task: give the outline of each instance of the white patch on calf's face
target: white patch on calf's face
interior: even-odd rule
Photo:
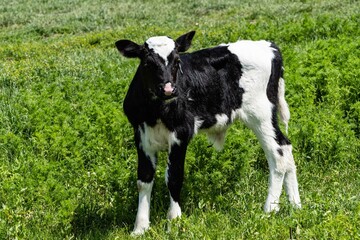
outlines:
[[[169,37],[163,36],[156,36],[158,37],[153,37],[149,38],[146,42],[148,44],[148,48],[153,50],[156,53],[162,58],[164,59],[166,66],[168,63],[168,57],[175,48],[175,42],[171,39]]]

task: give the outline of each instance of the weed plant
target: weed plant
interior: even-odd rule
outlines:
[[[1,0],[0,8],[0,239],[128,239],[135,217],[137,204],[136,171],[137,163],[131,127],[123,113],[122,106],[123,99],[139,61],[121,58],[113,44],[119,39],[127,38],[141,43],[149,37],[159,35],[177,36],[191,30],[197,30],[191,51],[241,39],[266,39],[276,42],[282,50],[285,65],[286,97],[291,109],[289,136],[293,144],[303,206],[302,210],[293,210],[282,195],[280,212],[276,214],[264,214],[261,209],[267,194],[267,162],[254,134],[238,122],[229,129],[224,151],[218,152],[208,146],[206,138],[200,134],[193,140],[187,153],[185,183],[182,193],[183,218],[167,223],[166,216],[169,199],[164,180],[166,153],[160,154],[152,200],[151,218],[152,228],[141,239],[360,239],[360,57],[360,3],[355,0],[276,1],[262,0],[203,0],[199,1],[143,0],[95,0],[77,1]],[[169,225],[172,231],[165,231]]]

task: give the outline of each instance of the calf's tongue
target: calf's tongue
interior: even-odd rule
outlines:
[[[164,87],[164,91],[166,96],[171,96],[173,92],[174,88],[172,86],[170,82],[166,83]]]

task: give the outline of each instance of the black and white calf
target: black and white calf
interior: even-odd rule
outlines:
[[[186,54],[178,54],[189,49],[195,31],[183,35],[174,41],[170,37],[150,37],[142,46],[128,40],[120,40],[115,43],[117,48],[124,57],[140,58],[140,64],[131,83],[124,102],[124,111],[133,127],[138,157],[138,175],[139,205],[133,234],[142,234],[149,226],[150,199],[154,178],[158,151],[167,149],[169,154],[166,175],[166,181],[171,197],[168,219],[172,219],[181,216],[181,210],[179,204],[184,175],[184,163],[187,147],[192,137],[200,131],[205,132],[216,149],[221,149],[224,142],[225,133],[230,124],[240,118],[257,136],[265,153],[270,170],[268,195],[264,208],[266,212],[279,210],[279,200],[284,180],[287,195],[290,202],[297,207],[301,207],[296,172],[291,143],[279,129],[277,114],[287,127],[290,114],[284,95],[285,89],[281,53],[276,45],[267,41],[240,41]]]

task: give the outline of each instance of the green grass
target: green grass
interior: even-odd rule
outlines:
[[[295,210],[287,204],[285,193],[281,200],[282,209],[276,214],[264,214],[261,210],[266,198],[268,170],[264,155],[254,135],[239,122],[229,130],[224,150],[219,153],[209,147],[204,136],[197,136],[190,145],[187,155],[185,183],[182,194],[183,217],[168,224],[166,217],[169,199],[164,180],[166,153],[161,154],[153,193],[151,215],[151,229],[141,239],[360,239],[360,69],[360,5],[358,1],[308,1],[230,0],[173,1],[169,0],[135,1],[89,0],[85,1],[3,0],[0,7],[0,239],[129,239],[135,217],[137,204],[136,171],[136,153],[133,143],[132,130],[122,110],[123,97],[139,62],[121,57],[113,45],[116,40],[127,38],[141,43],[149,37],[156,35],[167,35],[175,38],[190,30],[197,30],[191,51],[240,39],[267,39],[276,42],[282,50],[285,64],[286,96],[291,109],[289,136],[293,143],[303,209]]]

